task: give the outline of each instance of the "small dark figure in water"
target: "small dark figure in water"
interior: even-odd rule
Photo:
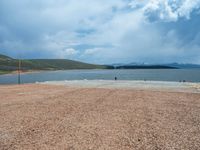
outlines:
[[[115,82],[117,79],[117,77],[115,77]]]

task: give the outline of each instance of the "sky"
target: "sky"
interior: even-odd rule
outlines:
[[[170,63],[174,62],[183,63],[193,63],[200,64],[200,0],[0,0],[0,53],[8,55],[17,58],[53,58],[70,59],[99,64],[128,63],[132,62],[153,64],[158,63]]]

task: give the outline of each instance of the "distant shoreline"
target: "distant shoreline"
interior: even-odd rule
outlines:
[[[0,73],[0,77],[2,75],[14,75],[18,74],[18,71],[3,71]],[[20,71],[20,74],[24,74],[35,73],[42,72],[45,70],[28,70],[26,71]]]
[[[181,69],[179,68],[149,68],[143,67],[145,68],[141,67],[136,67],[138,68],[123,68],[107,69],[74,69],[58,70],[21,70],[20,74],[21,73],[22,74],[34,73],[41,72],[56,71],[60,71],[75,70],[132,70],[130,69],[135,70],[139,70],[144,69],[146,70],[151,69],[155,70],[160,69],[166,70],[164,69]],[[13,71],[1,70],[0,71],[0,75],[7,75],[18,74],[18,70]]]

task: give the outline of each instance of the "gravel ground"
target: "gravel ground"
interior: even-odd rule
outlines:
[[[169,149],[169,150],[178,149],[197,150],[200,146],[200,93],[141,90],[131,89],[121,89],[87,88],[69,87],[57,85],[27,84],[18,86],[16,85],[0,86],[0,149],[22,149],[26,150],[31,149],[41,149],[92,150],[121,150],[146,149],[150,150]]]

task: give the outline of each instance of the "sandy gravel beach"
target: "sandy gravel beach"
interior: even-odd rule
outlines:
[[[169,90],[171,86],[166,86],[163,91],[159,86],[151,90],[152,85],[147,88],[142,88],[119,86],[122,88],[111,88],[110,83],[102,85],[98,89],[97,85],[80,87],[80,83],[75,86],[75,84],[58,84],[48,83],[42,84],[10,85],[0,86],[0,150],[13,149],[54,149],[77,150],[125,150],[142,149],[155,150],[162,149],[166,150],[183,149],[197,150],[200,146],[200,93],[198,93],[198,84],[184,85],[179,86],[171,84],[175,90]]]

